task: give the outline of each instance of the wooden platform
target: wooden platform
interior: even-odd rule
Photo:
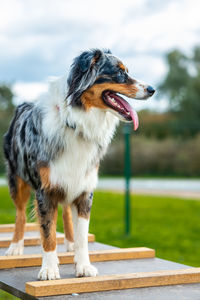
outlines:
[[[105,261],[126,260],[130,259],[149,258],[155,257],[155,250],[143,247],[137,248],[114,249],[102,250],[94,250],[89,252],[91,262]],[[22,267],[40,266],[42,262],[42,254],[31,254],[33,255],[10,256],[0,256],[0,269]],[[66,253],[58,253],[58,256],[60,264],[72,264],[74,257],[74,252],[68,252]]]
[[[5,232],[13,232],[14,230],[14,228],[15,224],[1,224],[0,227],[0,233]],[[39,227],[37,223],[26,223],[25,227],[25,231],[38,231],[39,229]]]
[[[39,234],[30,236],[26,236],[26,234],[25,233],[24,244],[25,246],[29,246],[40,245],[41,242]],[[0,248],[4,248],[9,246],[12,238],[11,236],[9,237],[1,237],[0,235]],[[60,233],[57,233],[57,244],[63,244],[64,242],[64,234]],[[92,234],[88,234],[88,242],[94,242],[95,240],[95,236]]]
[[[27,246],[41,245],[39,244],[41,243],[38,225],[37,223],[27,223],[25,227],[24,245]],[[0,225],[0,248],[4,248],[9,247],[11,241],[14,228],[14,224],[2,224],[4,225]],[[62,233],[57,233],[57,244],[63,244],[64,242],[64,234]],[[95,237],[94,234],[90,234],[89,232],[88,237],[88,242],[93,242],[95,241]]]
[[[73,252],[66,253],[64,244],[58,244],[57,250],[60,263],[60,274],[62,279],[51,281],[38,281],[37,276],[41,263],[41,247],[38,245],[25,247],[25,254],[21,256],[3,256],[6,248],[0,248],[0,288],[22,299],[59,300],[71,299],[70,294],[74,293],[79,294],[79,299],[111,299],[129,300],[133,299],[152,300],[160,299],[165,300],[190,299],[195,300],[200,299],[200,268],[193,268],[164,260],[156,258],[154,249],[145,248],[134,248],[122,249],[90,241],[89,246],[90,259],[99,271],[99,276],[87,278],[75,278],[73,260]],[[5,231],[0,233],[1,238],[12,231]],[[27,237],[29,237],[37,232],[27,231]],[[84,293],[83,298],[80,293]]]
[[[117,275],[103,276],[80,278],[76,278],[64,279],[48,281],[42,281],[26,282],[26,292],[31,295],[36,296],[50,296],[67,294],[78,293],[83,293],[101,291],[119,290],[146,287],[160,286],[171,285],[194,283],[200,283],[200,268],[192,268],[190,269],[172,270],[168,270],[153,272],[145,272],[126,274]]]

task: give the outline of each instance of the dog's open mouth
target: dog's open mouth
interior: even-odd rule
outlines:
[[[117,94],[111,91],[105,91],[103,94],[103,99],[106,104],[113,109],[123,116],[123,118],[127,120],[128,121],[133,121],[134,126],[134,130],[138,130],[137,129],[139,125],[139,121],[137,113],[130,105],[129,103],[120,96]]]

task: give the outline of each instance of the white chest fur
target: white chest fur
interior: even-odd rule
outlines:
[[[50,164],[50,180],[53,185],[57,185],[63,188],[67,195],[67,202],[70,203],[78,196],[85,191],[92,192],[96,188],[98,176],[97,174],[98,154],[98,145],[94,143],[85,140],[78,136],[74,137],[73,130],[70,130],[66,144],[66,148],[63,154]]]
[[[37,103],[43,109],[43,134],[51,143],[57,140],[63,144],[65,151],[54,160],[50,162],[50,181],[53,185],[57,185],[61,187],[65,190],[67,196],[67,200],[69,204],[84,191],[92,192],[96,188],[98,176],[97,164],[99,163],[100,155],[99,150],[105,153],[114,133],[116,126],[120,120],[117,117],[110,113],[98,108],[92,108],[88,111],[79,108],[75,108],[63,101],[63,94],[52,85],[51,95],[50,99],[47,94],[46,100],[42,99]],[[75,126],[76,129],[71,129],[66,127],[66,120],[69,126]]]

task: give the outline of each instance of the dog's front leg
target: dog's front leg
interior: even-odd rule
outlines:
[[[74,251],[74,239],[73,228],[72,219],[71,210],[69,206],[67,205],[63,205],[63,226],[64,228],[65,238],[64,242],[66,247],[66,251]]]
[[[38,275],[38,279],[45,280],[51,280],[60,278],[58,266],[59,262],[57,255],[56,246],[56,233],[57,211],[57,202],[52,199],[50,195],[43,190],[39,190],[36,195],[37,201],[38,218],[39,218],[41,238],[42,242],[43,252],[42,266]]]
[[[76,277],[89,276],[96,276],[98,272],[96,268],[92,266],[89,259],[88,248],[88,231],[89,225],[90,211],[92,203],[93,194],[91,193],[85,192],[79,196],[73,203],[71,209],[72,207],[72,215],[74,227],[74,248],[75,252],[74,259],[76,270]]]

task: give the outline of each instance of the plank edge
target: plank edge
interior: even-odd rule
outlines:
[[[65,294],[89,292],[116,290],[138,288],[143,287],[172,285],[183,284],[196,283],[200,282],[200,268],[187,268],[189,269],[168,270],[152,272],[143,272],[127,274],[115,275],[107,275],[95,277],[75,278],[55,280],[51,281],[35,282],[27,282],[25,288],[27,293],[33,296],[49,296]]]

